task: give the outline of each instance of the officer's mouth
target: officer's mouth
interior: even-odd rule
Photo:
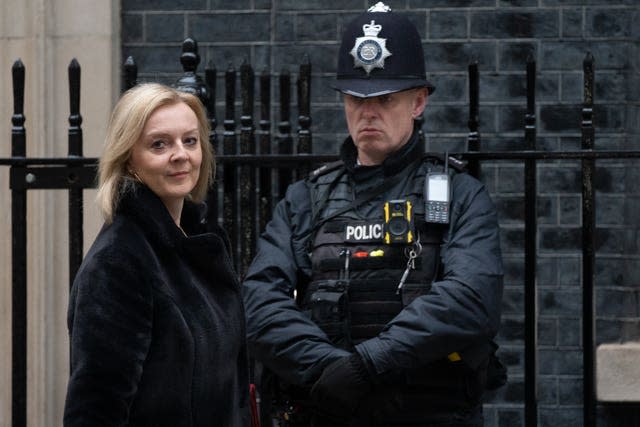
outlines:
[[[362,136],[369,136],[378,135],[382,133],[379,129],[370,127],[367,127],[360,130],[359,133]]]

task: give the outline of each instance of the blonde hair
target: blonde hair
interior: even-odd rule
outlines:
[[[123,94],[114,108],[108,126],[103,153],[99,161],[99,181],[96,201],[106,223],[111,223],[121,196],[135,180],[129,172],[127,166],[133,147],[142,136],[142,132],[149,118],[157,108],[182,102],[192,109],[197,118],[202,159],[199,178],[190,195],[191,201],[200,202],[205,199],[215,170],[214,155],[209,139],[210,128],[204,106],[196,96],[156,83],[144,83],[136,86]]]

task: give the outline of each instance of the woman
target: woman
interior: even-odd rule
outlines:
[[[99,168],[98,203],[106,222],[85,258],[72,286],[68,319],[71,343],[71,372],[64,413],[64,425],[69,426],[239,426],[248,424],[248,379],[244,317],[239,285],[230,262],[228,241],[222,229],[209,225],[209,233],[204,227],[202,210],[195,203],[203,200],[212,178],[213,156],[208,140],[209,129],[204,109],[196,97],[158,84],[142,84],[124,94],[113,111]]]

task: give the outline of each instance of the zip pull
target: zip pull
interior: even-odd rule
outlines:
[[[400,294],[405,282],[409,275],[410,271],[415,269],[415,259],[421,254],[422,247],[418,238],[411,247],[405,248],[405,254],[408,258],[406,268],[401,278],[396,291],[396,295]]]
[[[342,280],[349,280],[349,266],[351,253],[350,249],[346,248],[343,248],[340,253],[339,255],[340,257],[344,257],[344,266],[342,270],[340,272],[339,278]]]

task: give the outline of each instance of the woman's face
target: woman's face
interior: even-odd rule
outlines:
[[[198,120],[195,114],[188,105],[182,102],[160,107],[153,112],[146,123],[140,139],[134,145],[128,165],[131,173],[135,172],[141,181],[149,187],[163,202],[170,212],[176,212],[176,208],[181,209],[184,199],[193,189],[198,181],[202,159],[201,142],[199,138]]]

